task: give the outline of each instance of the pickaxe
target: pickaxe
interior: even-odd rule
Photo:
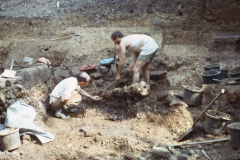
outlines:
[[[60,37],[62,38],[52,39],[48,39],[52,41],[61,39],[70,37],[75,36],[80,36],[81,37],[79,33],[76,33],[72,32],[73,34],[68,36]]]

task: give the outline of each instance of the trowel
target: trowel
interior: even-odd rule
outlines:
[[[0,75],[3,77],[11,78],[15,78],[16,71],[13,71],[12,69],[14,61],[15,60],[12,60],[12,64],[11,65],[10,70],[5,69],[3,73]]]
[[[217,79],[213,79],[213,81],[223,82],[227,84],[240,84],[240,80],[238,79],[233,80],[229,81],[226,81]]]
[[[111,67],[114,78],[117,74],[117,70],[116,59],[116,44],[115,46],[115,50],[114,57],[114,61],[112,65],[111,63]]]

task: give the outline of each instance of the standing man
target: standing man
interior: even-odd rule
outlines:
[[[97,96],[92,96],[80,88],[80,86],[84,86],[87,85],[90,80],[90,76],[86,73],[85,72],[81,72],[77,77],[70,77],[63,80],[58,84],[56,86],[50,95],[50,102],[49,102],[53,108],[54,109],[56,110],[55,115],[63,119],[69,119],[70,117],[71,116],[67,116],[62,112],[64,108],[67,111],[72,112],[76,112],[78,109],[76,107],[81,101],[82,100],[82,96],[81,95],[88,97],[94,100],[98,100],[101,99]]]
[[[145,81],[149,86],[150,82],[150,77],[148,69],[148,67],[157,51],[158,47],[159,48],[155,40],[150,37],[146,35],[140,34],[135,34],[124,37],[124,35],[119,31],[115,31],[117,32],[112,33],[111,37],[114,43],[119,45],[120,54],[120,58],[116,79],[116,81],[119,81],[121,72],[124,66],[125,56],[126,50],[127,50],[134,53],[134,57],[133,60],[127,68],[129,72],[133,72],[133,84],[139,82],[140,76],[140,69],[142,69],[143,75]]]

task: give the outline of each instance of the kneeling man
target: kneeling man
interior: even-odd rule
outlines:
[[[56,110],[55,115],[63,119],[69,119],[70,117],[71,116],[67,116],[63,113],[63,109],[70,112],[76,112],[78,109],[76,107],[81,101],[82,100],[82,96],[81,95],[88,97],[94,100],[98,100],[101,99],[97,96],[92,96],[80,88],[80,86],[84,86],[87,85],[90,80],[90,76],[86,73],[85,72],[81,72],[77,77],[70,77],[63,80],[58,84],[56,86],[50,95],[50,102],[49,102],[53,108],[54,109]]]

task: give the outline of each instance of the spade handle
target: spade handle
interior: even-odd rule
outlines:
[[[13,58],[10,69],[11,71],[13,66],[14,60]]]
[[[214,102],[223,94],[225,90],[223,88],[221,91],[211,102],[201,113],[196,119],[194,122],[193,126],[198,122],[201,117],[206,111],[207,109],[211,107]]]

